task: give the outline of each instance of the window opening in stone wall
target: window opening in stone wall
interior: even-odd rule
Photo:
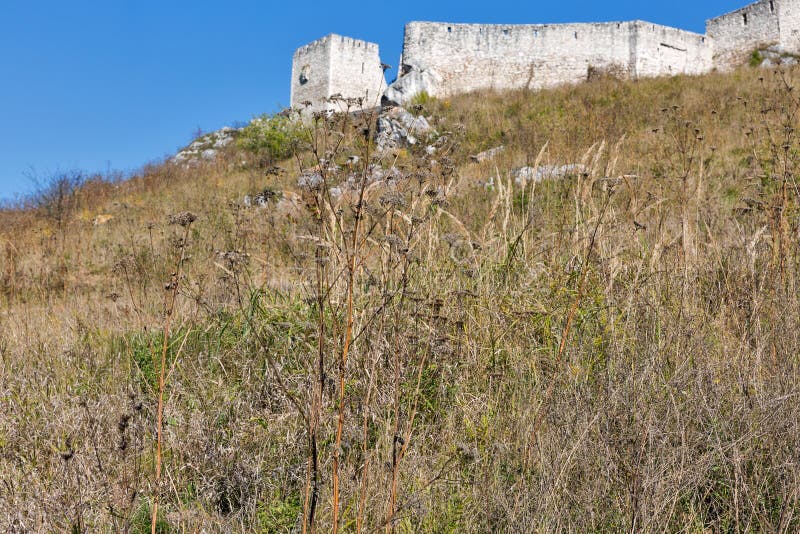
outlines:
[[[305,85],[309,80],[308,78],[310,70],[310,66],[308,65],[304,65],[301,70],[299,77],[299,81],[300,85]]]
[[[452,27],[448,27],[447,29],[448,33],[451,33],[452,31]]]
[[[509,35],[509,31],[508,29],[504,29],[503,32],[504,35]]]
[[[769,3],[770,11],[773,12],[774,12],[774,1],[770,1]]]
[[[743,24],[746,26],[748,23],[748,15],[747,13],[743,13],[742,18],[743,16]]]
[[[578,39],[578,32],[574,32],[574,38],[577,39]]]

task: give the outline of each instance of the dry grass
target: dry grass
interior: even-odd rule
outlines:
[[[367,117],[317,122],[297,158],[282,163],[284,174],[266,173],[233,147],[218,163],[186,169],[164,164],[122,184],[93,181],[70,194],[59,212],[42,205],[0,212],[0,527],[13,532],[70,531],[149,532],[152,498],[159,496],[158,532],[328,532],[336,526],[344,532],[755,531],[793,532],[800,528],[798,315],[798,103],[793,89],[800,72],[745,69],[732,74],[626,82],[604,78],[585,85],[532,94],[481,94],[425,103],[423,110],[439,131],[433,156],[421,146],[374,156],[362,133],[371,125]],[[291,191],[301,170],[321,169],[324,185],[303,193],[304,209],[244,207],[242,197],[266,188]],[[517,166],[580,163],[587,169],[572,176],[519,186],[509,172]],[[185,254],[164,354],[165,284],[172,282],[176,254]],[[156,485],[159,381],[164,368],[163,471]],[[368,164],[399,168],[402,178],[390,184],[367,184]],[[497,159],[475,165],[467,156],[503,143],[507,148]],[[189,229],[169,225],[169,215],[187,210],[198,216]],[[329,193],[352,173],[353,188],[339,199]],[[343,163],[351,154],[362,158],[352,169]],[[98,215],[113,216],[103,224],[92,224]],[[323,159],[342,164],[332,171]]]

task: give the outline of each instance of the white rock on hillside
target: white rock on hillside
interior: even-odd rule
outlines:
[[[434,69],[414,64],[407,64],[402,67],[406,70],[395,82],[390,85],[384,95],[385,102],[389,104],[402,105],[408,104],[414,97],[423,93],[432,96],[437,96],[437,88],[442,86],[442,77]]]
[[[421,135],[429,133],[432,129],[426,118],[422,116],[416,116],[401,107],[392,107],[380,114],[377,123],[377,146],[380,151],[408,145],[413,145],[417,143],[417,139],[414,134]]]
[[[190,164],[202,161],[215,161],[219,153],[219,150],[233,143],[241,130],[229,127],[225,127],[217,131],[204,135],[197,139],[170,159],[171,162],[177,164]]]

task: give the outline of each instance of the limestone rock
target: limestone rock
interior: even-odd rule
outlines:
[[[470,157],[471,160],[477,163],[479,163],[493,159],[505,150],[505,146],[502,145],[497,147],[484,151]]]
[[[377,123],[377,145],[379,150],[385,150],[414,144],[418,142],[416,135],[428,134],[432,129],[425,117],[414,115],[402,107],[393,107],[383,112],[379,117]]]
[[[324,179],[322,175],[316,172],[306,172],[299,177],[297,184],[299,188],[304,190],[313,191],[318,189],[324,184]]]
[[[528,166],[519,168],[512,171],[512,176],[518,185],[523,186],[532,181],[538,183],[544,180],[574,176],[586,172],[586,167],[581,164],[567,164],[562,166],[550,165],[545,165],[534,168]]]
[[[215,161],[217,158],[221,149],[228,146],[234,142],[241,130],[230,127],[223,127],[222,129],[204,135],[195,140],[185,148],[181,150],[174,156],[169,161],[175,164],[179,164],[188,165],[197,164],[203,161]]]
[[[402,66],[405,72],[393,83],[388,88],[384,94],[384,101],[386,104],[403,105],[407,104],[416,96],[422,93],[425,93],[431,96],[437,96],[437,92],[442,83],[442,77],[433,68],[426,68],[419,65],[407,65]]]

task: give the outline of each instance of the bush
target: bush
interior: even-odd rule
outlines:
[[[432,102],[434,99],[429,93],[425,91],[421,91],[421,92],[413,96],[411,100],[411,106],[424,106]]]
[[[293,154],[299,143],[303,138],[303,128],[301,124],[291,118],[282,116],[270,116],[265,114],[253,121],[243,129],[238,140],[239,147],[251,151],[272,161],[288,158]]]
[[[37,186],[37,191],[32,194],[29,201],[31,205],[38,209],[55,223],[57,227],[61,228],[67,218],[75,211],[78,201],[78,193],[87,179],[79,170],[54,174],[43,181],[33,179]]]

